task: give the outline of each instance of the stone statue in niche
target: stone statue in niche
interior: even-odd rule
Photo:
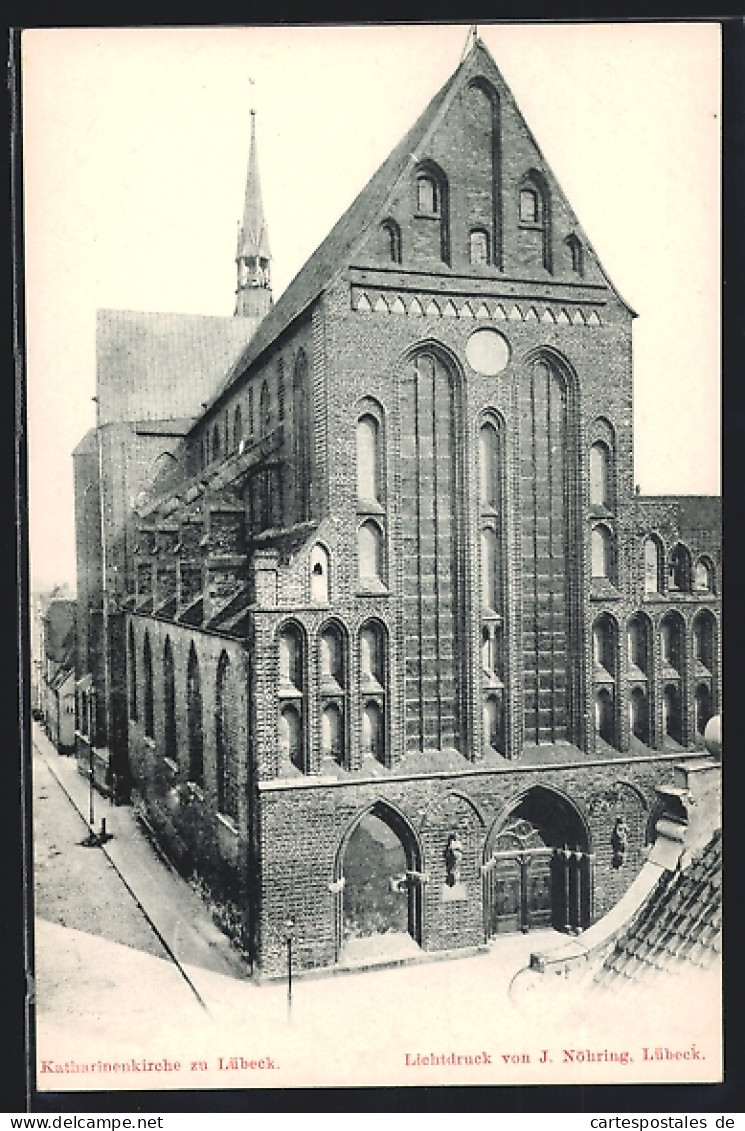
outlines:
[[[612,867],[619,869],[624,863],[628,846],[629,829],[625,818],[622,813],[616,819],[614,827],[611,836],[612,859],[611,861]]]
[[[448,839],[445,851],[446,882],[449,887],[454,887],[460,882],[461,874],[461,864],[463,852],[463,845],[456,833],[451,833]]]

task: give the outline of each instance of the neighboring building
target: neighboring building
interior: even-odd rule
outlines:
[[[248,316],[244,339],[222,370],[185,348],[194,376],[131,365],[126,343],[140,322],[170,317],[175,343],[187,332],[173,316],[101,316],[121,330],[121,350],[99,345],[99,424],[76,451],[83,692],[98,698],[98,738],[117,734],[116,772],[131,781],[138,810],[182,870],[198,872],[262,972],[279,972],[285,961],[285,922],[292,920],[297,962],[304,967],[333,965],[360,954],[455,950],[539,925],[579,931],[614,906],[639,870],[652,829],[656,787],[672,778],[672,765],[700,755],[706,721],[720,709],[720,563],[718,499],[640,498],[633,486],[631,310],[614,288],[538,148],[487,49],[477,38],[467,56],[273,307],[269,305],[269,258],[254,146],[238,253],[238,315]]]
[[[49,737],[61,753],[72,753],[75,748],[75,721],[76,699],[75,693],[76,601],[57,595],[63,591],[57,588],[51,594],[43,595],[38,603],[43,633],[43,647],[41,713]]]

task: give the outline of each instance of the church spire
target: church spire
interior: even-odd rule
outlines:
[[[251,134],[243,219],[239,229],[236,255],[237,273],[237,287],[236,316],[260,318],[267,313],[272,303],[272,296],[270,280],[270,263],[271,259],[267,227],[263,209],[256,144],[256,112],[252,106],[250,113],[251,117]]]

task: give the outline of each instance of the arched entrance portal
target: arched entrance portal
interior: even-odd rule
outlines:
[[[362,816],[346,839],[341,851],[335,888],[338,884],[337,925],[337,955],[346,959],[373,958],[414,951],[421,942],[421,854],[414,833],[402,816],[380,801]]]
[[[585,928],[590,922],[592,884],[588,836],[584,821],[567,799],[549,789],[537,787],[528,792],[505,817],[498,819],[487,837],[484,866],[484,896],[485,932],[487,940],[498,934],[522,932],[544,927],[575,933]]]

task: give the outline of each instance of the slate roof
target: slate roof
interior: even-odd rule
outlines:
[[[646,982],[660,974],[683,974],[697,970],[707,971],[715,965],[721,956],[722,922],[721,894],[722,880],[722,837],[719,829],[698,858],[679,873],[664,873],[633,925],[616,942],[614,950],[595,976],[595,987],[602,990],[616,989],[625,984]]]

